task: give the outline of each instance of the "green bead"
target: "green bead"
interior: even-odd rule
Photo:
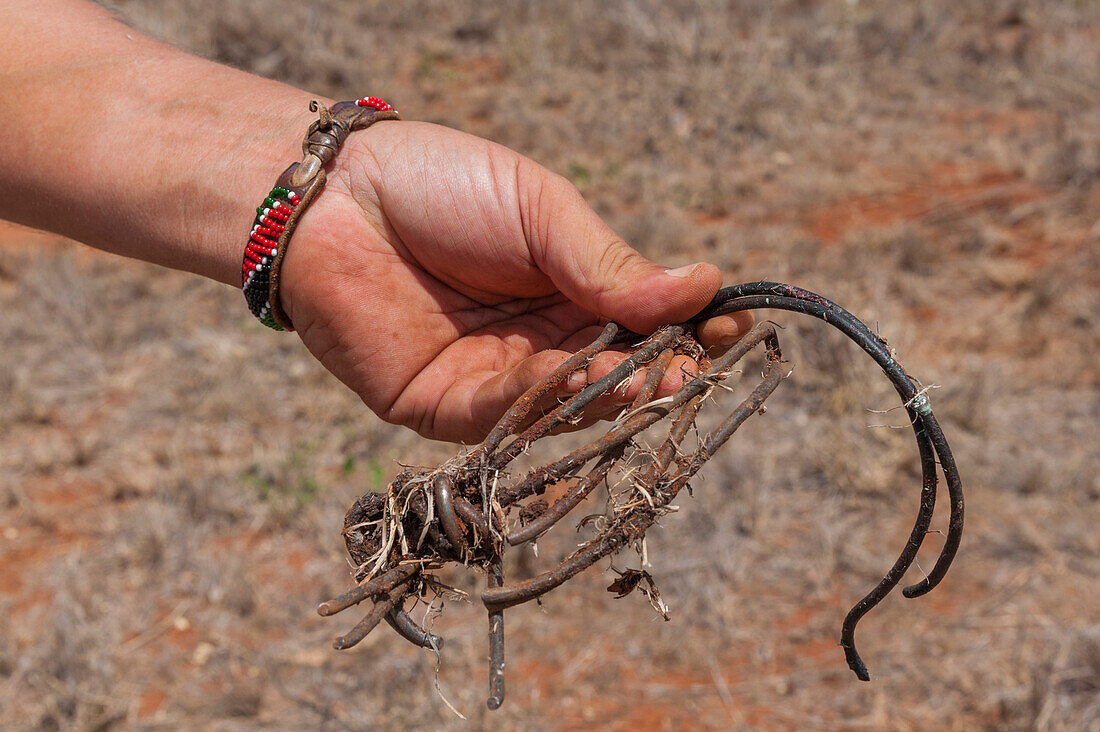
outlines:
[[[278,187],[273,188],[270,194],[271,197],[281,196],[289,199],[290,195],[290,191],[285,188],[276,186]]]
[[[278,331],[282,331],[285,329],[277,323],[274,319],[272,314],[270,312],[260,320],[262,324],[274,330]]]

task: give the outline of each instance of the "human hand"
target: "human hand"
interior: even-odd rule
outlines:
[[[670,270],[650,262],[624,243],[587,205],[571,183],[509,149],[459,131],[419,122],[384,122],[351,136],[337,157],[326,188],[302,217],[282,267],[281,302],[309,350],[384,420],[408,426],[427,437],[469,443],[481,439],[516,398],[600,333],[600,321],[612,320],[643,334],[663,324],[684,321],[702,310],[722,284],[719,269],[706,263]],[[711,320],[699,327],[699,338],[707,347],[727,348],[753,323],[750,313],[739,313]],[[593,407],[610,415],[634,398],[645,376],[643,372]],[[656,396],[671,394],[698,365],[683,356],[669,368]],[[587,367],[588,384],[606,374],[625,357],[605,351]],[[562,387],[568,392],[580,391],[586,381],[574,377]]]
[[[384,122],[350,136],[334,163],[327,188],[303,215],[281,270],[281,301],[311,351],[383,418],[440,439],[476,441],[525,389],[594,337],[601,317],[640,332],[691,317],[704,307],[721,282],[717,268],[701,264],[672,276],[628,247],[595,215],[569,183],[510,150],[456,131],[416,122]],[[127,28],[98,6],[77,0],[43,0],[7,19],[0,50],[7,74],[0,88],[0,179],[5,183],[0,218],[43,228],[103,249],[239,285],[243,227],[281,162],[299,154],[311,94],[179,52]],[[698,335],[705,344],[728,343],[747,327],[748,315],[705,323]],[[61,97],[95,125],[73,125],[66,116],[39,114]],[[621,356],[606,352],[588,365],[588,380],[607,374]],[[672,364],[660,393],[667,394],[692,363]],[[616,395],[628,401],[641,385],[638,377]],[[606,400],[592,407],[610,413],[618,405]]]

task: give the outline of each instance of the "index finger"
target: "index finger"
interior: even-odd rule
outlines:
[[[711,357],[723,354],[751,329],[755,321],[755,317],[751,311],[738,311],[706,320],[698,324],[696,328],[697,339]]]

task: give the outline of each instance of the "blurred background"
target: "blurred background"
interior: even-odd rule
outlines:
[[[823,292],[874,325],[927,385],[961,467],[968,495],[966,538],[952,572],[934,593],[911,602],[896,594],[862,622],[860,641],[873,681],[857,682],[837,645],[843,615],[892,563],[913,524],[920,483],[912,436],[875,424],[902,424],[891,389],[856,348],[815,320],[775,313],[793,375],[712,463],[648,540],[649,560],[673,619],[663,623],[640,595],[612,599],[606,562],[535,604],[508,611],[508,701],[500,712],[486,712],[486,621],[479,604],[450,603],[435,628],[446,637],[438,688],[473,724],[506,728],[985,729],[1100,730],[1100,405],[1097,373],[1100,263],[1100,12],[1098,2],[595,2],[286,2],[121,0],[105,3],[134,26],[183,49],[340,99],[372,93],[390,100],[409,118],[438,122],[502,142],[570,178],[625,240],[667,266],[709,259],[734,283],[769,277]],[[380,422],[291,337],[269,333],[249,316],[237,291],[187,275],[160,271],[21,228],[0,228],[0,727],[11,728],[376,728],[464,726],[436,693],[436,658],[381,629],[348,653],[329,647],[358,617],[318,618],[314,606],[350,583],[340,532],[344,510],[363,491],[383,488],[403,464],[437,465],[456,449]],[[578,539],[563,525],[539,549],[510,556],[508,575],[526,577],[565,557]],[[450,579],[475,595],[484,578],[456,573]],[[920,563],[928,569],[943,537],[932,535]]]

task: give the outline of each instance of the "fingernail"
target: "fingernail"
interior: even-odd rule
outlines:
[[[665,270],[665,274],[672,277],[684,279],[690,277],[692,273],[699,265],[699,263],[683,266],[678,268]]]
[[[578,393],[586,386],[587,380],[586,372],[575,372],[569,376],[563,385],[562,390],[568,393]]]

